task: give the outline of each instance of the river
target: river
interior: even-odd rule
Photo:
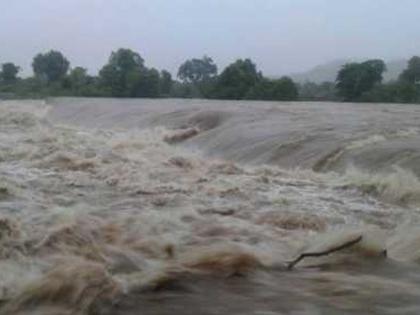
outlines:
[[[136,99],[53,98],[45,100],[0,101],[0,314],[37,314],[41,315],[86,314],[109,315],[154,314],[252,314],[257,315],[294,314],[420,314],[420,106],[375,104],[249,102],[164,99],[155,100]],[[317,257],[306,257],[294,265],[289,264],[303,253],[326,253]]]

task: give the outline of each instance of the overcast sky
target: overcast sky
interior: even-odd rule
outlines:
[[[215,0],[0,0],[0,62],[12,61],[22,66],[26,73],[30,73],[30,62],[36,53],[52,49],[60,50],[67,56],[73,66],[85,66],[94,74],[104,64],[112,50],[121,47],[133,48],[142,55],[147,65],[176,72],[177,67],[187,58],[198,57],[206,54],[212,57],[220,68],[237,58],[251,57],[266,75],[279,75],[308,69],[315,65],[337,59],[379,57],[387,59],[405,58],[420,53],[420,0]]]

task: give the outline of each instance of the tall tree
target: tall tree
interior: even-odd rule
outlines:
[[[214,97],[225,99],[244,99],[252,88],[263,78],[261,73],[257,71],[256,66],[250,59],[239,59],[225,68],[218,78],[216,84],[214,92]]]
[[[136,86],[134,88],[135,92],[131,96],[142,97],[146,97],[155,98],[160,96],[160,82],[161,78],[158,70],[151,68],[146,70],[142,72],[141,71],[137,81],[135,82]]]
[[[87,73],[87,69],[82,67],[76,67],[70,71],[68,78],[70,82],[70,85],[73,90],[78,90],[80,89],[88,83],[89,79],[89,77]]]
[[[20,69],[20,67],[12,63],[3,63],[1,69],[2,69],[0,73],[0,78],[4,83],[9,84],[13,83],[17,81],[17,74],[19,73]]]
[[[64,56],[61,52],[52,50],[43,54],[41,53],[35,56],[32,63],[32,66],[35,76],[50,83],[59,81],[64,78],[68,71],[70,64],[68,60]]]
[[[186,61],[179,67],[178,74],[178,78],[179,78],[186,83],[191,83],[196,84],[204,82],[217,75],[217,66],[210,57],[205,56],[200,59],[195,58]]]
[[[409,61],[407,67],[401,74],[399,78],[400,81],[406,83],[413,84],[417,83],[417,85],[420,81],[420,57],[416,56],[413,56]]]
[[[168,71],[164,70],[162,70],[160,75],[161,79],[160,86],[161,92],[163,95],[168,96],[171,92],[173,84],[172,76]]]
[[[99,75],[102,86],[108,90],[112,96],[123,97],[137,96],[138,92],[139,84],[145,74],[147,69],[144,65],[144,60],[138,53],[131,50],[122,48],[114,52],[112,52],[107,64],[100,70]]]
[[[84,96],[102,96],[102,92],[99,88],[97,81],[98,81],[97,77],[91,76],[87,73],[87,69],[82,67],[74,67],[62,82],[62,87],[65,91],[65,93],[70,93],[71,95]]]
[[[336,82],[336,87],[340,96],[341,96],[347,101],[357,101],[365,93],[371,90],[377,83],[381,83],[383,72],[386,71],[386,64],[381,60],[374,59],[361,63],[350,63],[343,66],[337,76]]]

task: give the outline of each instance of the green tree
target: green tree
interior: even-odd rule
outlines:
[[[419,103],[420,101],[420,88],[417,84],[413,84],[401,82],[397,84],[397,91],[395,94],[397,98],[394,101],[401,103]]]
[[[419,83],[420,81],[420,57],[416,56],[413,56],[409,61],[407,67],[401,74],[399,78],[400,81],[405,83],[414,84]]]
[[[216,98],[229,99],[244,99],[253,87],[263,79],[262,74],[256,70],[256,65],[249,59],[239,59],[225,68],[218,78],[215,86],[214,95]]]
[[[115,52],[112,52],[107,64],[100,70],[99,74],[101,85],[107,90],[110,95],[118,97],[133,97],[142,95],[141,86],[145,83],[145,79],[148,75],[147,69],[144,65],[144,60],[138,53],[131,50],[122,48]]]
[[[70,87],[72,89],[76,91],[80,90],[82,88],[88,84],[90,79],[87,73],[87,69],[82,67],[75,67],[75,68],[71,70],[68,76]]]
[[[369,102],[394,103],[420,103],[420,92],[418,88],[415,84],[411,84],[404,82],[396,81],[398,82],[392,82],[385,84],[376,85],[373,89],[363,94],[360,101]]]
[[[246,97],[247,99],[260,100],[269,100],[288,101],[292,101],[298,99],[298,91],[296,85],[291,78],[287,77],[281,77],[283,78],[273,80],[265,78],[261,79],[255,86],[251,88]]]
[[[68,71],[70,65],[69,61],[65,58],[61,52],[52,50],[44,54],[39,54],[35,56],[33,60],[32,65],[33,70],[36,77],[48,83],[57,82],[63,79],[66,75]]]
[[[177,76],[185,83],[191,83],[196,84],[204,82],[217,75],[217,66],[210,57],[206,56],[200,59],[195,58],[190,60],[185,61],[179,68]]]
[[[66,95],[87,96],[104,96],[104,93],[100,89],[98,82],[98,78],[93,76],[88,75],[86,68],[80,67],[76,67],[71,70],[69,74],[63,81],[62,86],[64,89],[63,93]]]
[[[343,97],[345,101],[357,101],[365,93],[371,90],[376,84],[381,83],[383,72],[387,69],[385,64],[382,60],[378,60],[371,60],[361,63],[350,63],[343,66],[337,76],[336,82],[336,87],[339,95]]]
[[[17,77],[18,72],[19,74],[20,68],[20,67],[12,63],[4,63],[1,68],[2,68],[1,72],[0,73],[0,77],[1,81],[6,84],[11,84],[16,82],[18,78]]]
[[[168,96],[171,92],[173,84],[172,76],[168,71],[164,70],[162,70],[160,74],[161,81],[160,84],[160,89],[162,94],[166,96]]]
[[[146,97],[155,98],[160,96],[160,75],[158,70],[151,68],[152,69],[147,69],[139,73],[139,75],[136,81],[133,81],[136,85],[133,90],[133,96],[140,97]]]

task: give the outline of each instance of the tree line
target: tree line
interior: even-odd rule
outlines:
[[[251,59],[239,59],[227,66],[219,74],[217,66],[210,57],[194,58],[185,61],[178,69],[177,79],[173,79],[170,72],[147,67],[144,60],[139,53],[129,49],[120,48],[110,54],[108,61],[100,70],[96,76],[89,75],[86,68],[77,66],[72,68],[69,61],[61,52],[53,50],[35,55],[32,62],[33,76],[26,78],[19,78],[20,67],[10,62],[1,64],[0,79],[0,97],[4,96],[28,98],[52,96],[117,97],[144,97],[153,98],[164,97],[245,100],[268,100],[291,101],[298,100],[325,101],[374,102],[420,103],[420,57],[415,56],[410,59],[405,70],[401,73],[398,79],[391,82],[383,83],[383,74],[386,70],[386,64],[378,58],[357,63],[346,63],[339,71],[335,82],[297,84],[287,76],[276,79],[266,78]]]
[[[414,55],[408,62],[406,67],[396,80],[384,83],[383,80],[383,74],[386,70],[386,66],[383,60],[377,59],[373,59],[357,63],[348,63],[342,66],[338,74],[335,82],[326,82],[319,84],[308,82],[298,85],[300,99],[307,100],[323,100],[338,101],[361,102],[407,103],[420,103],[420,57]]]
[[[100,70],[97,76],[88,75],[87,69],[77,66],[71,69],[69,60],[60,52],[52,50],[45,53],[37,54],[33,59],[32,64],[33,76],[26,78],[19,78],[20,67],[12,63],[5,63],[1,65],[0,80],[0,95],[16,97],[74,96],[97,97],[146,97],[151,98],[166,97],[199,98],[273,100],[296,100],[298,96],[297,86],[290,78],[271,79],[264,77],[253,62],[249,59],[240,59],[229,65],[219,74],[217,66],[210,57],[195,58],[185,61],[179,68],[177,75],[178,80],[174,80],[170,72],[147,67],[144,60],[138,52],[122,48],[111,53],[107,63]]]

